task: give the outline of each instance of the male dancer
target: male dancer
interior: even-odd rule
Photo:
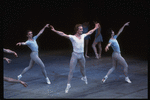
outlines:
[[[19,83],[23,85],[25,87],[27,87],[27,84],[24,82],[20,80],[18,80],[8,77],[3,77],[3,80],[9,82],[15,83]],[[7,49],[3,48],[3,52],[8,53],[13,53],[17,58],[18,56],[16,52],[9,49]],[[11,59],[4,57],[2,58],[5,59],[9,64],[11,61]]]
[[[47,84],[51,84],[51,83],[48,77],[47,76],[46,69],[45,71],[45,66],[41,59],[39,58],[38,53],[38,46],[36,40],[43,32],[47,26],[48,28],[49,26],[49,24],[46,24],[46,26],[44,26],[44,28],[40,30],[40,31],[37,35],[32,38],[32,35],[33,37],[32,31],[28,31],[27,34],[28,40],[25,42],[20,42],[15,45],[20,45],[18,46],[23,45],[27,45],[31,50],[32,51],[30,55],[31,59],[28,67],[25,68],[19,76],[18,74],[18,80],[20,80],[23,74],[24,74],[30,69],[33,67],[34,63],[36,63],[42,68],[42,72],[45,78],[46,78]]]
[[[102,49],[101,42],[103,42],[103,39],[101,33],[101,24],[100,27],[94,32],[96,32],[94,41],[93,42],[92,47],[96,56],[97,59],[101,58]],[[99,50],[99,54],[98,55],[96,45],[98,45]],[[98,22],[93,22],[96,23]]]
[[[70,71],[68,77],[68,81],[67,86],[65,90],[65,93],[68,93],[69,89],[70,88],[71,88],[70,82],[73,76],[73,72],[77,63],[78,60],[80,64],[80,71],[83,77],[82,76],[81,80],[85,81],[86,84],[88,84],[86,75],[85,70],[85,64],[84,49],[84,39],[87,35],[91,35],[99,26],[99,23],[97,23],[96,25],[95,23],[95,28],[86,33],[87,34],[82,34],[83,30],[82,24],[76,24],[74,29],[75,31],[75,35],[68,35],[63,32],[55,30],[53,26],[51,24],[50,26],[52,31],[60,35],[61,36],[68,38],[72,42],[73,48],[72,56],[70,62]]]
[[[125,80],[126,81],[129,83],[131,83],[130,78],[129,80],[127,73],[128,75],[128,66],[124,58],[122,57],[120,51],[121,53],[120,48],[118,42],[116,39],[120,34],[123,30],[125,26],[128,26],[129,24],[129,22],[128,22],[124,24],[117,34],[118,35],[114,35],[114,31],[112,29],[111,32],[111,37],[108,44],[105,49],[106,53],[108,49],[109,51],[109,46],[111,46],[112,47],[114,52],[112,54],[112,68],[110,69],[109,70],[106,76],[102,79],[102,83],[104,83],[108,77],[114,70],[117,66],[117,62],[118,62],[122,65],[124,66],[124,70]]]

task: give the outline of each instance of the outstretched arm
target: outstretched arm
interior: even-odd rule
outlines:
[[[26,43],[24,42],[19,42],[15,45],[17,45],[21,46],[22,45],[26,45]]]
[[[4,79],[4,81],[16,83],[20,83],[25,87],[29,86],[24,82],[20,80],[13,79],[13,78],[6,77],[2,78]]]
[[[69,36],[63,32],[55,30],[53,26],[51,24],[50,26],[52,31],[56,33],[61,36],[68,38],[69,38]]]
[[[37,34],[37,38],[38,37],[42,34],[46,27],[49,27],[49,24],[47,24],[42,28],[44,29],[41,29],[39,33]]]
[[[95,23],[95,28],[91,30],[87,33],[85,34],[87,35],[91,35],[96,29],[100,27],[99,23]]]
[[[105,48],[105,52],[107,52],[108,51],[111,44],[112,43],[108,43],[106,47]]]
[[[117,38],[123,30],[125,26],[128,26],[130,22],[128,22],[124,24],[120,29],[117,34]]]
[[[13,53],[17,58],[18,56],[16,52],[9,49],[2,48],[4,49],[2,50],[6,53]]]

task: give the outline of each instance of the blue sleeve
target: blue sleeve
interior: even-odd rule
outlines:
[[[109,43],[112,43],[112,40],[110,38]]]
[[[24,42],[27,44],[25,45],[29,45],[30,44],[29,41]]]
[[[116,39],[117,37],[117,35],[113,35],[115,36],[112,38]]]
[[[32,38],[35,40],[39,37],[37,35]]]

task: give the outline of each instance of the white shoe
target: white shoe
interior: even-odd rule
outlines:
[[[65,90],[65,93],[68,93],[69,89],[70,87],[71,89],[71,85],[69,84],[67,84],[67,86]]]
[[[107,81],[108,76],[106,76],[102,79],[102,83],[105,83],[106,79]]]
[[[17,76],[18,78],[19,81],[22,77],[22,76],[21,74]]]
[[[128,77],[125,77],[125,81],[129,83],[132,83]]]
[[[81,80],[86,82],[84,83],[87,84],[88,84],[86,75],[85,77],[82,77]]]
[[[48,77],[46,78],[47,84],[51,84],[51,83]]]

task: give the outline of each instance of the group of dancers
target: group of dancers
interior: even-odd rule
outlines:
[[[31,30],[30,29],[27,33],[28,40],[25,42],[19,42],[15,45],[19,45],[19,46],[23,45],[27,45],[31,50],[32,51],[30,55],[31,60],[30,61],[29,66],[28,66],[22,71],[20,75],[17,76],[18,80],[20,80],[25,73],[33,67],[36,62],[42,69],[42,72],[46,80],[47,84],[51,84],[51,83],[47,75],[47,74],[44,63],[42,61],[39,57],[38,54],[38,45],[36,41],[37,38],[42,34],[45,29],[50,27],[53,32],[58,34],[59,35],[68,39],[72,42],[73,50],[72,55],[70,61],[70,66],[69,64],[70,70],[68,76],[68,80],[66,90],[65,88],[65,93],[69,93],[68,92],[71,87],[71,83],[70,83],[73,76],[73,71],[74,71],[77,64],[79,61],[80,67],[80,71],[82,75],[82,76],[81,80],[85,82],[85,84],[88,84],[85,68],[85,65],[86,61],[84,55],[84,44],[85,38],[90,38],[87,36],[89,36],[95,32],[93,31],[97,31],[95,36],[96,36],[92,45],[94,51],[97,59],[98,57],[98,60],[101,56],[101,51],[100,49],[100,54],[97,53],[95,46],[98,42],[102,42],[102,37],[100,32],[101,28],[100,24],[98,22],[94,22],[95,26],[94,28],[89,31],[87,31],[83,33],[83,28],[85,28],[86,27],[82,24],[76,24],[74,29],[75,33],[74,35],[68,35],[61,31],[56,30],[52,25],[46,24],[40,31],[37,35],[33,36],[33,34]],[[118,43],[117,38],[120,34],[123,31],[124,27],[129,25],[129,22],[126,22],[121,28],[115,36],[113,29],[110,33],[111,37],[109,41],[107,47],[106,45],[105,51],[109,50],[110,45],[112,47],[114,52],[112,54],[112,67],[104,77],[102,80],[102,84],[103,83],[107,80],[108,76],[112,73],[117,66],[117,62],[124,66],[124,71],[125,79],[128,83],[132,83],[131,82],[128,76],[128,66],[125,60],[121,55],[120,48]],[[27,85],[25,82],[21,81],[21,84],[24,84],[24,86],[28,86]],[[86,58],[87,56],[87,51],[85,54]],[[8,60],[7,58],[7,60],[5,59],[7,62]],[[97,38],[100,37],[100,39]],[[4,48],[3,51],[5,51]],[[16,52],[15,55],[17,55]],[[85,24],[87,24],[86,22]],[[100,45],[101,47],[101,44]],[[4,79],[5,81],[5,78]]]

